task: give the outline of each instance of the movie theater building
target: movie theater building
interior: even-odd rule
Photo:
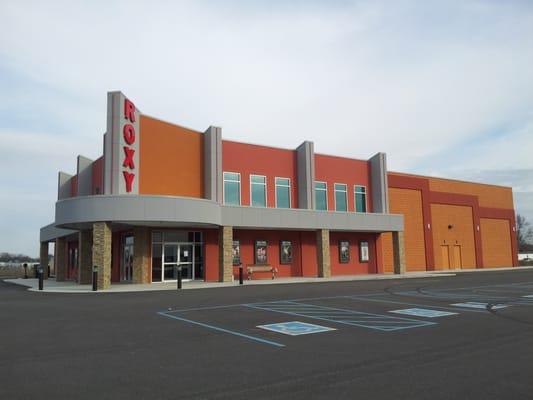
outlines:
[[[518,265],[512,188],[388,172],[385,154],[379,153],[368,159],[355,159],[317,153],[312,142],[305,141],[294,150],[223,140],[221,128],[210,126],[204,133],[160,120],[142,113],[135,104],[120,92],[109,92],[107,109],[107,130],[104,136],[102,157],[92,160],[78,155],[76,174],[59,173],[55,221],[40,230],[41,258],[46,263],[50,241],[55,243],[55,271],[57,280],[73,280],[83,284],[92,282],[92,265],[98,266],[98,286],[103,289],[116,282],[151,283],[176,280],[176,267],[180,265],[184,279],[207,281],[231,281],[238,272],[238,266],[266,266],[276,270],[278,277],[328,277],[336,275],[375,274],[467,268],[511,267]],[[255,272],[252,279],[271,278],[271,272]]]

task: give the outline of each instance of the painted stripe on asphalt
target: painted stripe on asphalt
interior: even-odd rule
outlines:
[[[277,342],[275,342],[257,337],[230,330],[223,328],[184,318],[173,315],[168,314],[165,312],[158,312],[159,315],[170,318],[196,325],[206,328],[240,337],[254,341],[278,347],[285,347],[285,345]]]
[[[357,296],[343,296],[346,298],[354,300],[366,301],[375,302],[407,305],[430,308],[444,309],[446,310],[457,311],[456,308],[447,307],[430,305],[422,304],[407,302],[396,301],[383,299],[378,299],[360,298],[356,295]],[[482,311],[470,309],[465,309],[464,311],[481,313],[485,313],[485,311]]]

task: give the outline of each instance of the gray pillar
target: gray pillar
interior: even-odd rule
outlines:
[[[87,196],[92,195],[92,168],[93,160],[87,158],[79,155],[77,159],[77,177],[78,175],[77,186],[78,196]]]
[[[315,182],[315,169],[314,146],[313,142],[307,141],[299,146],[296,150],[297,154],[297,172],[298,208],[304,209],[314,209],[315,207],[314,180]]]
[[[389,213],[388,188],[386,153],[378,153],[369,159],[371,172],[370,187],[370,192],[372,195],[372,212],[377,213]]]
[[[222,203],[223,199],[222,198],[223,193],[222,186],[222,139],[221,128],[219,127],[210,126],[204,134],[203,137],[204,164],[204,196],[206,199]]]

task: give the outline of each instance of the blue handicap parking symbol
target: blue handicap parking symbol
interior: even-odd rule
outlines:
[[[500,309],[508,307],[506,306],[508,305],[498,304],[493,304],[489,306],[489,303],[477,302],[467,302],[463,303],[457,303],[451,304],[452,306],[459,307],[478,309],[487,309],[488,307],[492,309]]]
[[[277,323],[274,324],[260,325],[256,327],[268,330],[284,334],[294,336],[316,333],[336,330],[335,328],[331,328],[313,324],[296,321],[291,322]]]
[[[458,315],[455,312],[441,311],[429,309],[417,308],[407,308],[409,309],[404,309],[389,311],[392,313],[402,314],[415,316],[422,317],[434,318],[439,317],[453,315]]]

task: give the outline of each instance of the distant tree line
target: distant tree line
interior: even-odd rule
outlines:
[[[533,251],[533,229],[530,222],[523,216],[517,213],[516,222],[516,232],[519,252],[529,252]]]
[[[0,253],[0,262],[37,262],[40,260],[37,258],[33,258],[29,256],[22,254],[18,254],[5,252],[1,252],[3,253]]]

